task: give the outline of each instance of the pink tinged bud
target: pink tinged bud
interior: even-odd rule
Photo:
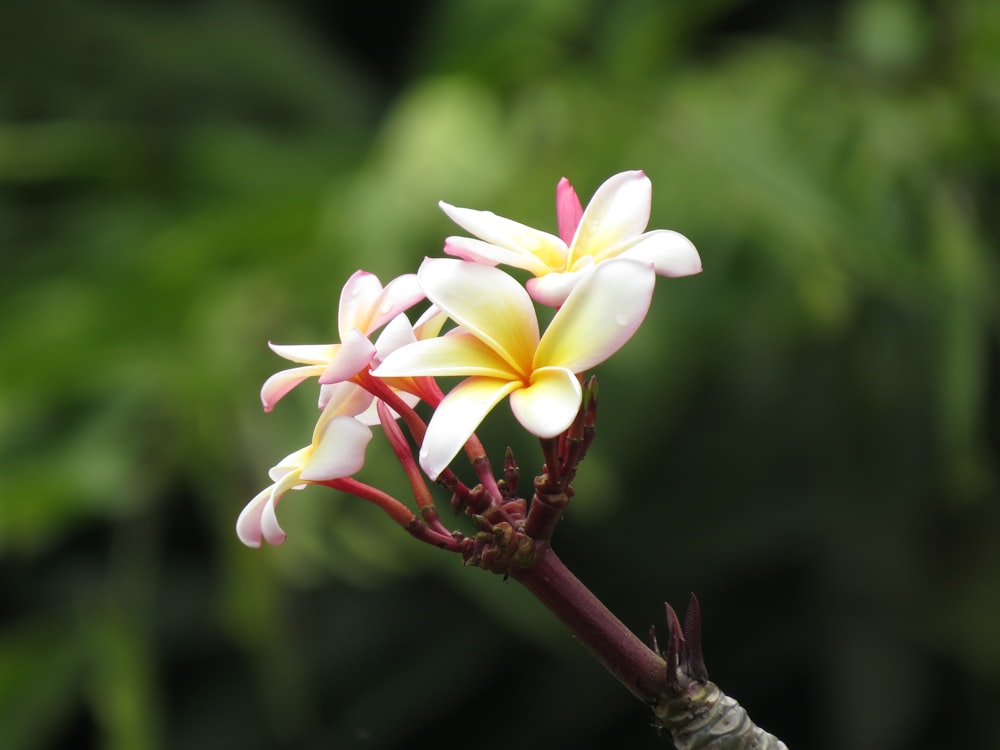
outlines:
[[[568,247],[571,243],[583,214],[583,209],[577,193],[567,178],[563,177],[557,185],[556,194],[557,225],[560,237]]]

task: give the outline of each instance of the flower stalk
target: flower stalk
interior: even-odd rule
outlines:
[[[538,545],[533,563],[525,568],[511,571],[510,575],[532,593],[590,652],[627,689],[645,704],[655,704],[664,690],[666,675],[666,661],[637,637],[570,571],[548,545]]]

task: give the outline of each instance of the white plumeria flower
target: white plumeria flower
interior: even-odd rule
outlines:
[[[650,263],[620,258],[600,264],[573,289],[541,337],[532,300],[517,281],[499,269],[459,260],[425,259],[417,274],[426,296],[459,325],[446,335],[410,344],[392,352],[372,373],[379,377],[458,376],[467,377],[444,397],[430,420],[420,452],[420,465],[433,480],[447,467],[492,408],[508,395],[514,416],[529,432],[540,437],[554,437],[569,427],[579,410],[583,393],[578,374],[608,358],[629,340],[648,312],[656,277]]]
[[[308,483],[326,481],[351,476],[363,467],[366,448],[372,437],[371,429],[354,417],[371,401],[370,395],[354,384],[345,382],[335,386],[330,398],[315,427],[311,444],[290,454],[269,470],[269,475],[274,483],[255,496],[245,507],[237,519],[236,529],[239,539],[248,546],[256,548],[261,546],[262,538],[272,545],[282,544],[286,537],[276,518],[276,505],[290,489],[303,489]]]
[[[630,258],[652,264],[657,275],[679,277],[700,273],[703,267],[695,246],[680,233],[670,230],[645,231],[650,216],[652,188],[649,178],[640,169],[615,174],[599,187],[584,211],[569,180],[563,177],[557,188],[557,212],[560,237],[498,216],[491,212],[456,207],[442,201],[438,204],[452,220],[479,238],[447,237],[444,249],[446,253],[471,261],[491,266],[503,264],[529,271],[535,277],[527,281],[528,292],[538,303],[559,307],[586,272],[596,265],[613,258]]]
[[[370,334],[424,298],[415,274],[406,274],[393,280],[383,288],[377,277],[360,269],[350,277],[341,292],[338,315],[338,329],[341,343],[325,345],[281,345],[269,343],[270,348],[284,358],[306,366],[283,370],[269,377],[261,389],[261,398],[265,411],[270,411],[283,396],[307,378],[318,377],[321,383],[328,384],[344,381],[352,377],[368,366],[376,352],[376,347],[369,339]]]

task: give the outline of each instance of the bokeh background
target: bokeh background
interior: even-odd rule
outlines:
[[[310,439],[315,394],[303,387],[266,416],[257,402],[260,382],[284,364],[264,344],[332,341],[340,285],[359,266],[387,280],[439,251],[451,227],[435,202],[483,208],[553,231],[555,182],[567,175],[585,200],[609,174],[641,167],[654,181],[652,226],[679,229],[700,247],[705,273],[659,283],[648,323],[619,356],[602,366],[599,438],[579,473],[577,497],[555,540],[562,558],[639,635],[664,626],[663,601],[682,610],[692,589],[702,602],[709,673],[794,749],[1000,748],[1000,303],[1000,6],[991,0],[913,1],[426,0],[421,2],[53,2],[0,5],[0,744],[3,749],[358,748],[662,747],[646,711],[521,589],[414,541],[367,504],[319,487],[291,495],[280,510],[290,540],[281,548],[244,549],[232,531],[237,512],[267,481],[266,468]],[[484,426],[483,439],[497,458],[512,444],[529,479],[540,460],[503,408]],[[398,468],[376,440],[361,476],[404,494]]]

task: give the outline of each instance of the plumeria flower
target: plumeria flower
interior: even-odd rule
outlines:
[[[657,274],[670,277],[680,277],[699,273],[702,269],[700,257],[695,247],[686,237],[672,230],[645,231],[650,217],[652,188],[649,178],[640,169],[615,174],[599,187],[584,211],[570,182],[564,177],[557,186],[558,237],[485,211],[456,207],[442,201],[438,204],[452,220],[480,239],[448,236],[444,249],[446,253],[471,261],[492,266],[503,264],[529,271],[535,277],[527,281],[527,290],[538,303],[558,307],[586,272],[596,265],[613,258],[631,258],[652,264]]]
[[[315,427],[311,444],[290,454],[269,470],[269,475],[274,483],[255,496],[240,513],[236,525],[238,537],[247,546],[260,548],[262,538],[272,545],[282,544],[287,536],[277,521],[276,506],[290,489],[303,489],[308,483],[323,482],[350,476],[360,470],[364,463],[366,448],[372,437],[371,429],[354,417],[367,407],[366,392],[353,383],[345,382],[336,387]]]
[[[350,277],[341,292],[338,315],[338,327],[341,343],[325,345],[281,345],[269,343],[270,348],[284,358],[305,365],[280,371],[266,380],[261,391],[261,398],[265,411],[270,411],[283,396],[300,383],[311,377],[318,377],[321,383],[330,384],[349,379],[369,365],[377,349],[369,338],[370,334],[424,298],[415,274],[407,274],[396,278],[383,288],[377,277],[360,269]]]
[[[374,343],[374,352],[370,361],[370,366],[375,367],[391,352],[408,344],[437,336],[447,319],[447,315],[440,309],[432,305],[420,317],[415,324],[411,324],[405,313],[400,313],[386,325]],[[412,407],[419,402],[420,385],[411,378],[404,379],[386,379],[386,384],[396,391],[405,403]],[[364,407],[357,415],[358,420],[367,425],[374,425],[380,422],[377,410],[377,401],[374,396],[357,384],[359,403],[364,403]],[[320,408],[324,408],[331,396],[342,392],[345,381],[321,385],[319,403]]]
[[[515,279],[496,268],[460,260],[424,259],[417,276],[427,297],[459,326],[441,337],[416,342],[393,351],[372,373],[379,377],[448,376],[467,377],[447,394],[432,414],[420,452],[420,465],[433,480],[447,467],[492,408],[508,395],[514,416],[529,432],[540,437],[554,437],[568,428],[580,408],[582,390],[578,374],[610,357],[630,339],[648,312],[656,277],[651,264],[629,259],[610,260],[583,277],[566,299],[541,337],[532,299]]]

